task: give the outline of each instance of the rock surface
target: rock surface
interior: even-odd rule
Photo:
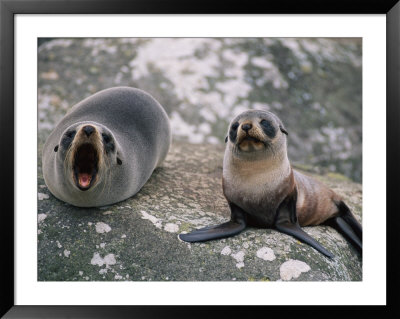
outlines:
[[[218,223],[229,219],[229,210],[222,193],[221,183],[223,147],[203,144],[194,145],[186,142],[174,142],[162,167],[156,169],[149,181],[138,194],[122,202],[106,207],[85,209],[75,207],[58,200],[50,193],[44,183],[41,166],[41,150],[44,140],[39,141],[38,181],[38,281],[45,281],[250,281],[274,281],[281,280],[304,281],[362,281],[362,262],[353,248],[340,234],[328,226],[306,227],[306,231],[320,242],[337,257],[330,261],[312,248],[288,236],[272,230],[249,228],[235,237],[202,243],[189,244],[178,240],[178,234],[196,228]],[[361,186],[338,174],[321,176],[315,175],[341,195],[361,222]]]

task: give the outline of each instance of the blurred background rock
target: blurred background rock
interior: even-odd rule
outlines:
[[[289,133],[288,151],[290,160],[299,167],[321,173],[340,173],[357,182],[362,182],[362,43],[360,38],[136,38],[96,38],[52,39],[40,38],[38,42],[38,88],[39,140],[42,144],[50,132],[70,107],[97,91],[114,86],[131,86],[145,90],[155,97],[164,107],[170,117],[174,140],[223,145],[229,123],[234,116],[247,109],[265,109],[276,113],[283,121]]]

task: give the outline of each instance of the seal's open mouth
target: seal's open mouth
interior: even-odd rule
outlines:
[[[74,163],[74,170],[75,182],[78,188],[84,191],[89,189],[94,183],[97,174],[98,168],[98,155],[96,150],[92,144],[81,144],[77,149],[75,154]]]

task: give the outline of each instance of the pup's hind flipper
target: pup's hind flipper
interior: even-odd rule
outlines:
[[[362,242],[360,238],[358,237],[356,233],[346,220],[342,217],[338,216],[339,217],[334,217],[331,222],[333,227],[339,231],[344,237],[352,243],[359,252],[362,252]]]
[[[340,215],[332,218],[324,223],[334,228],[339,232],[356,248],[358,252],[362,253],[362,227],[351,212],[347,205],[341,200],[337,205],[340,211]]]

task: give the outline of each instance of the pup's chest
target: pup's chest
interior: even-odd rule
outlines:
[[[224,170],[224,178],[223,183],[224,193],[228,201],[232,202],[243,209],[247,213],[258,218],[267,227],[272,225],[278,207],[284,198],[285,194],[284,188],[285,188],[282,172],[278,172],[275,170]]]

